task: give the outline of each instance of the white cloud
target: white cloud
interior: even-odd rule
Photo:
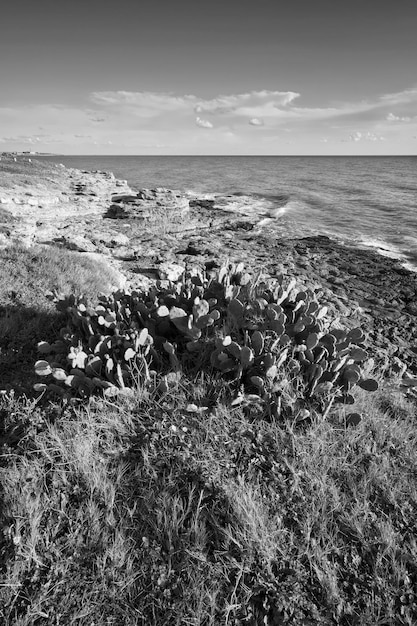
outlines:
[[[397,122],[410,122],[412,118],[408,116],[402,116],[404,117],[394,115],[393,113],[389,113],[386,117],[387,122],[388,121]]]
[[[393,104],[402,104],[411,102],[415,102],[417,99],[417,88],[413,88],[411,89],[407,89],[400,92],[393,93],[382,95],[379,99],[384,102],[389,102]]]
[[[350,141],[356,142],[363,141],[384,141],[385,139],[384,137],[376,134],[370,131],[363,133],[361,131],[357,131],[350,135]]]
[[[59,143],[63,142],[63,138],[60,137],[42,134],[43,135],[17,135],[1,137],[0,139],[0,143],[6,143],[24,145],[44,144]]]
[[[118,106],[125,105],[132,107],[137,107],[137,109],[154,107],[156,111],[164,110],[168,111],[195,105],[196,97],[192,95],[176,96],[170,93],[150,92],[106,91],[108,92],[93,92],[90,97],[91,101],[99,105],[109,106],[114,105]]]
[[[295,100],[300,97],[299,93],[291,91],[283,91],[261,90],[238,94],[220,95],[211,99],[202,99],[193,94],[177,95],[170,93],[118,91],[95,92],[89,97],[99,110],[89,110],[90,120],[103,121],[102,112],[106,111],[108,115],[149,119],[156,118],[160,120],[168,115],[182,117],[186,116],[193,110],[197,115],[206,114],[220,116],[228,125],[233,121],[239,122],[241,117],[279,123],[287,120],[302,121],[340,119],[349,122],[355,119],[376,121],[381,119],[381,112],[388,121],[407,121],[411,114],[411,108],[417,106],[417,89],[409,89],[393,94],[386,94],[368,100],[364,99],[354,102],[345,102],[330,106],[311,107],[295,106]],[[393,105],[401,109],[395,116],[389,112]],[[248,122],[253,125],[259,124]]]
[[[208,112],[212,114],[226,114],[233,113],[237,115],[246,115],[245,110],[255,110],[267,106],[273,108],[289,105],[292,101],[301,95],[295,92],[286,92],[262,90],[263,91],[253,91],[248,93],[232,95],[221,95],[216,98],[209,100],[200,100],[195,108],[196,113]]]
[[[201,118],[200,117],[196,117],[195,121],[196,125],[202,128],[209,129],[213,128],[213,124],[209,121]]]
[[[84,106],[41,104],[0,107],[0,127],[7,136],[0,139],[2,147],[9,150],[21,149],[34,144],[39,151],[52,149],[49,144],[57,143],[63,152],[89,154],[93,140],[107,153],[146,154],[164,150],[168,153],[191,154],[203,151],[216,154],[227,153],[263,153],[284,150],[283,133],[291,131],[294,138],[294,151],[328,151],[330,146],[345,142],[347,152],[354,153],[369,151],[376,153],[392,150],[414,152],[417,126],[417,88],[356,101],[335,103],[323,101],[316,107],[300,106],[299,94],[291,91],[264,90],[202,98],[192,94],[177,94],[160,92],[104,91],[86,95]],[[196,132],[196,126],[211,132]],[[262,126],[268,127],[267,138]],[[204,133],[204,147],[200,143]],[[258,133],[251,127],[258,127]]]
[[[27,144],[33,144],[39,141],[39,138],[37,137],[28,136],[24,135],[18,135],[14,136],[8,136],[2,137],[0,138],[0,142],[5,143],[12,142]]]

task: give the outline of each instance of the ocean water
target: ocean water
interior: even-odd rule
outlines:
[[[132,188],[166,187],[214,199],[220,208],[250,216],[257,216],[259,230],[272,237],[293,237],[323,234],[348,243],[375,248],[382,254],[399,258],[413,269],[417,268],[417,157],[306,157],[238,156],[57,156],[41,158],[81,169],[111,171],[118,178],[126,179]]]

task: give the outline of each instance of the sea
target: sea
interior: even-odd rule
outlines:
[[[78,169],[111,172],[118,178],[126,180],[133,189],[164,187],[203,198],[216,200],[214,206],[252,218],[256,217],[257,227],[264,235],[279,238],[325,235],[351,245],[373,248],[384,255],[400,259],[403,264],[413,270],[417,270],[417,156],[374,157],[314,156],[51,156],[38,158]]]

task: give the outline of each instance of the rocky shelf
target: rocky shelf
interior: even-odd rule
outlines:
[[[112,173],[80,171],[34,160],[2,156],[0,162],[0,247],[18,244],[60,246],[89,255],[98,255],[119,272],[120,284],[140,288],[157,279],[177,279],[187,266],[196,265],[210,269],[227,259],[244,263],[254,271],[262,270],[271,275],[282,273],[296,277],[299,282],[316,290],[318,297],[328,303],[341,324],[353,326],[361,324],[369,334],[371,347],[380,363],[387,371],[417,373],[417,274],[405,269],[399,262],[368,249],[364,250],[348,246],[323,236],[282,239],[264,229],[257,228],[256,217],[244,216],[214,207],[213,201],[198,197],[190,198],[177,191],[160,188],[133,191],[125,181],[116,180]]]

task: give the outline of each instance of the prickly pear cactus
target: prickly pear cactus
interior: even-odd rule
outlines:
[[[96,306],[91,306],[85,298],[60,300],[57,305],[67,315],[67,326],[61,330],[61,339],[51,344],[44,341],[37,345],[41,358],[35,365],[35,372],[47,382],[36,385],[39,391],[51,390],[64,396],[76,395],[84,398],[96,393],[111,396],[138,384],[155,385],[160,389],[167,389],[181,378],[183,370],[205,369],[225,378],[236,394],[233,404],[256,402],[262,406],[265,414],[275,418],[298,415],[308,416],[312,410],[327,411],[334,400],[349,404],[355,402],[351,391],[356,385],[369,392],[378,388],[376,381],[363,377],[363,365],[368,359],[363,331],[358,327],[349,331],[333,328],[327,306],[317,302],[313,290],[297,290],[295,279],[288,281],[281,275],[273,278],[251,277],[241,265],[226,264],[216,273],[204,273],[196,269],[184,274],[177,282],[159,282],[147,292],[116,291],[109,296],[102,296]]]

